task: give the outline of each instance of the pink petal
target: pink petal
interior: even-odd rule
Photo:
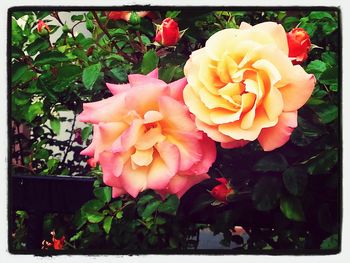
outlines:
[[[128,79],[131,86],[152,86],[156,88],[159,87],[159,88],[164,87],[168,86],[167,85],[164,81],[160,80],[161,79],[154,78],[150,76],[138,74],[130,74],[129,76],[128,74]]]
[[[130,149],[130,147],[134,146],[137,141],[138,138],[142,135],[144,131],[143,126],[143,121],[140,119],[135,119],[131,124],[129,128],[125,130],[121,136],[112,144],[112,152],[116,153],[119,152],[124,152]]]
[[[187,176],[185,174],[184,176],[178,175],[174,176],[171,180],[168,187],[167,192],[171,194],[175,194],[180,198],[184,195],[186,191],[190,189],[193,186],[201,182],[206,179],[210,178],[208,174],[201,174],[197,175]]]
[[[87,122],[96,124],[100,122],[113,122],[120,121],[123,115],[127,113],[127,110],[125,106],[125,92],[100,101],[88,103],[83,103],[83,112],[78,116],[78,120],[82,122]]]
[[[147,189],[147,181],[148,167],[138,167],[137,169],[133,169],[131,166],[131,162],[129,160],[124,166],[124,168],[120,177],[122,184],[124,188],[129,194],[135,198],[139,193],[140,192],[146,189]]]
[[[85,149],[80,152],[81,155],[86,155],[92,157],[93,157],[96,149],[96,145],[99,143],[97,142],[99,139],[99,129],[97,124],[94,124],[93,127],[93,136],[91,144]]]
[[[200,143],[202,152],[202,157],[198,162],[194,164],[188,172],[184,173],[190,175],[196,174],[195,175],[207,173],[209,169],[212,165],[214,162],[216,158],[216,149],[215,142],[209,138],[204,134],[202,139]]]
[[[152,78],[158,79],[158,68],[155,69],[146,75]]]
[[[179,152],[176,146],[170,144],[166,142],[163,142],[157,145],[157,149],[159,153],[159,155],[155,157],[150,168],[147,180],[148,187],[155,190],[160,190],[166,187],[171,179],[177,172],[179,164]]]
[[[113,95],[115,95],[126,91],[131,88],[130,84],[118,84],[106,83],[107,88],[110,90]]]
[[[258,140],[264,151],[271,151],[285,144],[289,139],[292,132],[297,125],[297,110],[292,112],[283,112],[279,117],[278,123],[274,126],[269,128],[263,128],[259,136]]]
[[[186,78],[182,78],[180,79],[175,81],[168,84],[168,85],[170,88],[170,93],[171,97],[172,97],[178,101],[183,102],[183,90],[185,87],[187,83],[187,82]]]
[[[112,197],[115,198],[119,197],[121,195],[126,194],[126,193],[125,189],[116,187],[112,187]]]
[[[120,176],[123,169],[123,161],[122,157],[116,154],[113,154],[109,152],[104,152],[100,154],[99,161],[101,165],[103,173],[103,182],[107,185],[115,187],[122,187],[121,182],[119,176]]]
[[[221,143],[221,147],[225,149],[238,148],[244,147],[244,146],[250,142],[251,141],[245,140],[234,140],[230,142],[223,142]]]

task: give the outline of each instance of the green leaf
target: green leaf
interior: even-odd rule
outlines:
[[[13,84],[14,84],[20,80],[23,75],[28,69],[27,65],[23,63],[19,62],[18,62],[11,65],[11,80]]]
[[[88,224],[87,226],[87,230],[88,228],[89,232],[94,233],[99,233],[100,231],[99,224],[95,223],[91,224]]]
[[[304,192],[307,184],[307,180],[308,178],[306,172],[303,168],[299,167],[291,167],[284,171],[283,176],[283,181],[288,191],[292,194],[297,196],[301,196]]]
[[[175,215],[178,207],[180,203],[180,202],[177,196],[175,195],[171,195],[159,206],[158,211],[164,213],[168,214]]]
[[[59,162],[59,160],[55,159],[49,159],[47,163],[47,166],[49,170],[54,170],[57,166]]]
[[[337,149],[333,148],[335,149],[326,150],[324,151],[316,157],[311,160],[308,164],[308,168],[307,170],[310,175],[321,174],[327,173],[329,171],[338,163],[339,154]]]
[[[116,79],[120,82],[126,82],[127,80],[127,75],[128,77],[127,73],[128,73],[126,69],[124,68],[126,67],[118,67],[111,69],[111,72]]]
[[[272,177],[263,177],[256,183],[253,189],[252,198],[254,204],[257,210],[262,211],[268,211],[275,207],[280,196],[280,184],[278,180],[276,178]]]
[[[144,54],[143,59],[141,63],[141,73],[143,74],[147,74],[149,73],[157,67],[159,60],[159,58],[156,53],[154,49],[150,50]]]
[[[298,198],[291,196],[283,196],[280,201],[280,209],[282,212],[288,219],[296,221],[304,221],[305,219],[303,209],[300,201]]]
[[[180,66],[176,65],[170,65],[172,66],[161,67],[159,70],[159,78],[165,82],[168,83],[172,80],[176,71],[176,69]]]
[[[107,235],[108,234],[109,234],[111,228],[113,217],[111,216],[106,216],[103,222],[103,228]]]
[[[91,134],[92,132],[92,125],[90,125],[88,126],[83,128],[81,134],[82,139],[85,143],[86,141]]]
[[[291,16],[287,16],[283,21],[283,25],[286,31],[290,31],[291,30],[299,23],[299,19],[295,17]]]
[[[323,103],[325,104],[314,105],[310,106],[316,113],[319,118],[319,119],[323,124],[327,124],[332,122],[338,118],[338,108],[336,105],[327,103]]]
[[[41,102],[35,102],[35,103],[30,105],[27,113],[26,118],[28,122],[32,122],[34,119],[36,117],[44,113],[43,108],[43,103]]]
[[[144,210],[141,215],[143,219],[144,218],[147,219],[149,217],[157,210],[159,206],[162,202],[158,200],[155,200],[153,201],[147,205],[145,209]]]
[[[88,67],[83,70],[83,83],[87,89],[91,90],[93,86],[98,78],[100,74],[102,67],[101,63],[97,63]]]
[[[337,85],[338,83],[338,66],[331,66],[327,68],[319,78],[319,82],[326,85]]]
[[[45,65],[48,64],[52,65],[63,62],[69,61],[69,58],[68,58],[63,54],[57,51],[51,50],[53,51],[47,51],[39,54],[35,59],[34,65],[39,66]]]
[[[55,118],[51,118],[53,119],[50,119],[50,125],[53,131],[56,135],[59,135],[61,126],[61,124],[59,120]]]
[[[123,211],[118,211],[115,216],[116,216],[117,219],[121,219],[123,216]]]
[[[24,35],[22,29],[18,26],[17,22],[13,17],[12,20],[11,29],[12,43],[16,45],[23,41]]]
[[[314,20],[320,20],[325,18],[333,21],[335,20],[332,15],[328,12],[320,11],[314,11],[309,14],[309,19]]]
[[[81,231],[79,231],[68,240],[71,242],[72,242],[80,239],[82,236],[84,232],[80,230]]]
[[[85,15],[73,15],[72,14],[71,19],[73,22],[78,21],[79,21],[83,20],[84,16]]]
[[[18,89],[14,91],[14,92],[11,96],[11,97],[13,100],[14,104],[18,106],[22,106],[28,104],[30,100],[30,95]]]
[[[96,199],[93,199],[84,204],[81,208],[82,215],[85,216],[88,214],[92,214],[98,211],[103,207],[104,207],[105,203],[100,200]]]
[[[157,217],[155,221],[155,224],[160,225],[162,225],[166,223],[166,219],[161,217]]]
[[[50,46],[47,40],[43,38],[37,38],[35,41],[27,46],[26,50],[30,56],[34,56],[38,52],[42,50],[47,50],[49,47]]]
[[[67,64],[69,65],[64,65],[57,67],[57,79],[51,82],[50,85],[54,91],[58,92],[62,92],[66,89],[70,87],[73,83],[81,77],[81,75],[82,71],[80,67],[76,65],[71,65]]]
[[[182,11],[178,11],[174,10],[172,11],[167,11],[165,17],[168,18],[174,18],[178,16],[181,12]]]
[[[102,187],[96,188],[93,190],[94,195],[100,200],[106,203],[110,202],[111,198],[111,187],[107,186],[106,187]]]
[[[109,207],[114,213],[118,208],[119,210],[122,206],[122,200],[120,199],[118,200],[117,200],[113,202],[110,204],[109,203]]]
[[[308,73],[312,73],[315,74],[316,78],[318,78],[322,72],[323,73],[327,68],[327,67],[326,63],[320,60],[314,60],[310,62],[306,68],[306,70]]]
[[[253,171],[266,172],[270,171],[277,172],[283,171],[287,168],[288,164],[284,156],[278,153],[271,153],[264,156],[264,157],[257,161],[253,167]]]
[[[98,212],[93,212],[95,213],[91,213],[87,214],[86,219],[87,217],[87,220],[91,223],[97,223],[101,222],[104,218],[104,215],[103,214]]]
[[[331,51],[325,51],[327,52],[323,52],[321,56],[322,60],[323,61],[330,66],[333,66],[337,64],[337,54],[335,52]]]
[[[338,234],[334,234],[323,240],[320,246],[320,248],[325,250],[334,249],[338,249],[339,247],[339,243],[338,238],[339,240],[339,236]]]
[[[137,203],[138,205],[142,205],[145,204],[154,199],[154,196],[152,195],[145,195],[143,196],[139,199]]]

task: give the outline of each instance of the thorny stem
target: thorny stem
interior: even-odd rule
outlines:
[[[139,31],[136,31],[136,34],[138,38],[141,48],[141,52],[144,53],[146,52],[146,49],[142,41],[142,39]]]
[[[92,11],[92,13],[98,25],[101,29],[107,36],[111,41],[113,46],[117,49],[118,54],[119,54],[124,57],[124,58],[130,62],[135,63],[136,63],[135,59],[129,56],[124,52],[116,45],[115,41],[113,41],[113,37],[110,34],[107,29],[101,22],[97,15],[96,11]]]

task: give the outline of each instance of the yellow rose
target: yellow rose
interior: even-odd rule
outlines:
[[[222,147],[227,148],[241,147],[250,141],[257,139],[265,151],[269,151],[281,146],[287,142],[293,130],[297,125],[297,110],[304,105],[312,93],[315,83],[314,76],[305,72],[301,66],[292,64],[288,56],[288,44],[285,29],[280,25],[273,22],[266,22],[252,26],[246,23],[242,23],[239,29],[225,29],[216,33],[208,39],[204,48],[194,51],[185,65],[184,72],[188,82],[184,90],[184,100],[189,109],[195,116],[197,127],[207,133],[212,139],[221,143]]]

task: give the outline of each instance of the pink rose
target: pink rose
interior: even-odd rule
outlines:
[[[216,156],[215,143],[202,132],[198,131],[192,118],[183,101],[182,92],[187,82],[184,78],[168,84],[158,79],[158,69],[147,75],[133,74],[128,76],[129,84],[106,84],[114,96],[97,102],[87,103],[83,105],[84,110],[79,116],[80,121],[88,122],[94,124],[92,144],[80,153],[94,158],[102,167],[104,183],[112,187],[113,198],[126,193],[134,197],[146,189],[152,189],[163,195],[168,193],[175,194],[180,197],[192,186],[208,178],[207,172],[214,161]]]
[[[189,109],[196,117],[196,124],[199,129],[207,133],[209,137],[221,143],[222,147],[227,148],[241,147],[250,141],[258,140],[265,151],[270,151],[281,146],[287,142],[293,130],[297,125],[297,110],[304,105],[311,95],[315,84],[315,79],[313,75],[307,74],[301,66],[292,64],[288,56],[288,45],[286,33],[282,26],[273,22],[266,22],[252,26],[246,23],[242,23],[239,29],[224,29],[211,36],[206,43],[204,48],[194,51],[185,66],[184,71],[188,84],[184,90],[184,100]]]

